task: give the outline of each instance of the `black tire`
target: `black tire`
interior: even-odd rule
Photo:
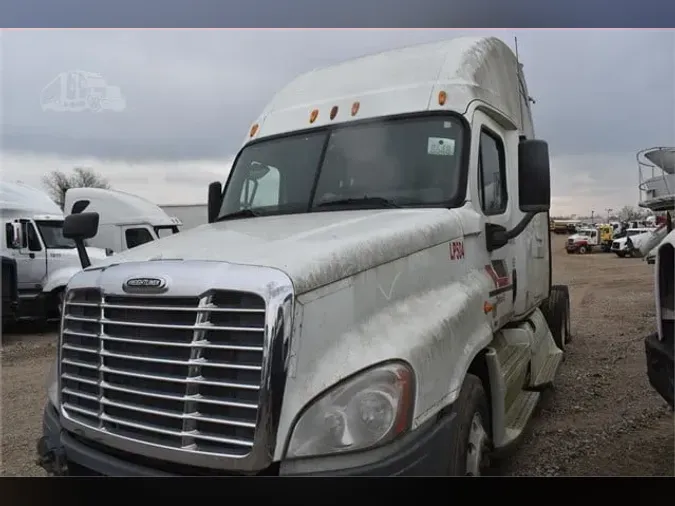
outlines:
[[[571,342],[570,302],[569,289],[566,285],[552,285],[549,297],[542,305],[541,309],[543,313],[553,337],[556,346],[564,352],[567,344]]]
[[[48,319],[60,319],[61,315],[61,307],[64,294],[64,287],[60,287],[52,291],[49,295],[48,299],[47,315]]]
[[[582,245],[578,249],[578,253],[581,254],[586,254],[588,252],[588,248],[587,247]]]
[[[622,251],[620,252],[616,252],[617,256],[620,258],[625,258],[626,254],[626,253]]]
[[[470,452],[477,450],[471,442],[472,433],[475,434],[472,428],[475,416],[480,419],[485,435],[483,442],[483,447],[478,450],[482,456],[479,474],[489,468],[489,453],[491,449],[491,419],[488,399],[480,379],[472,374],[467,374],[464,381],[458,398],[455,404],[456,418],[450,437],[449,459],[447,471],[449,476],[467,476],[468,470],[467,462]]]

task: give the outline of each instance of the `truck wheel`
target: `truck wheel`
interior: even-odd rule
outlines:
[[[62,312],[64,297],[64,292],[66,291],[62,288],[57,290],[56,294],[57,309],[59,318]]]
[[[489,468],[489,455],[491,448],[490,431],[490,414],[488,400],[481,381],[478,377],[472,374],[467,374],[455,405],[457,417],[450,438],[451,445],[448,472],[448,476],[479,476]]]
[[[617,256],[620,258],[624,258],[626,256],[625,252],[616,252]]]
[[[586,246],[580,246],[578,250],[579,255],[580,254],[584,254],[588,251]]]
[[[47,298],[47,317],[50,319],[60,319],[63,302],[64,294],[64,288],[60,287],[52,291]]]
[[[564,285],[552,285],[550,295],[541,307],[543,313],[553,337],[556,346],[564,352],[567,345],[571,341],[570,328],[571,330],[569,288]]]

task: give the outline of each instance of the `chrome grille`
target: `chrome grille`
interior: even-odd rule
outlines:
[[[249,454],[253,446],[259,409],[265,329],[265,303],[263,298],[253,293],[228,291],[212,291],[201,297],[103,295],[99,289],[75,289],[68,292],[63,321],[61,355],[61,404],[71,419],[90,427],[152,444],[239,457]]]

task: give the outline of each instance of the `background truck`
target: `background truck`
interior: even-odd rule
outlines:
[[[17,266],[16,262],[13,258],[2,256],[1,263],[2,261],[2,323],[3,329],[6,323],[14,322],[17,318],[18,304],[19,303],[17,281]]]
[[[553,220],[553,232],[557,234],[567,234],[567,235],[575,233],[578,227],[580,227],[581,223],[579,220]]]
[[[642,228],[628,228],[623,236],[612,241],[612,245],[610,251],[621,258],[628,257],[641,257],[641,248],[644,242],[648,240],[656,229],[654,228]]]
[[[464,38],[390,51],[319,69],[296,78],[276,95],[250,129],[223,190],[219,181],[209,185],[208,224],[119,253],[73,278],[69,283],[56,363],[51,374],[38,453],[42,467],[54,474],[436,475],[482,475],[490,459],[518,442],[544,390],[553,382],[570,335],[569,292],[564,285],[551,286],[549,157],[547,143],[534,137],[529,97],[521,65],[509,47],[496,38]],[[80,242],[96,235],[98,214],[83,212],[66,218],[66,233]]]
[[[640,254],[645,257],[650,251],[655,250],[654,289],[656,316],[656,331],[645,337],[645,345],[648,377],[651,385],[672,408],[674,407],[674,382],[675,378],[674,357],[675,325],[675,230],[673,230],[673,212],[675,208],[675,147],[659,147],[642,150],[636,155],[639,169],[641,200],[639,206],[656,212],[665,213],[665,223],[646,240],[642,242]]]
[[[568,254],[576,253],[583,254],[592,252],[596,249],[600,249],[604,252],[609,252],[612,244],[613,228],[611,225],[600,225],[594,228],[583,228],[579,229],[567,239],[566,250]]]
[[[161,208],[149,201],[138,196],[120,191],[96,188],[73,188],[66,191],[64,208],[68,214],[79,213],[86,211],[99,213],[99,225],[97,234],[88,241],[93,246],[104,249],[111,253],[116,253],[178,232],[182,223],[178,218],[167,215]]]
[[[13,259],[16,263],[18,292],[20,300],[17,317],[24,319],[51,319],[59,317],[60,300],[66,285],[71,276],[82,269],[74,241],[63,236],[64,215],[60,209],[44,192],[20,183],[0,182],[0,203],[3,227],[2,254]],[[105,258],[105,251],[94,248],[87,248],[88,253],[95,261]]]

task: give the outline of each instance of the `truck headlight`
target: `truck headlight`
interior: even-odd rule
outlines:
[[[58,357],[52,363],[46,381],[48,401],[58,410],[60,406],[59,405],[58,378]]]
[[[361,450],[384,444],[409,429],[412,418],[414,402],[414,373],[408,365],[398,362],[382,365],[363,371],[330,389],[312,402],[299,417],[294,427],[285,457],[292,458],[314,456]]]

